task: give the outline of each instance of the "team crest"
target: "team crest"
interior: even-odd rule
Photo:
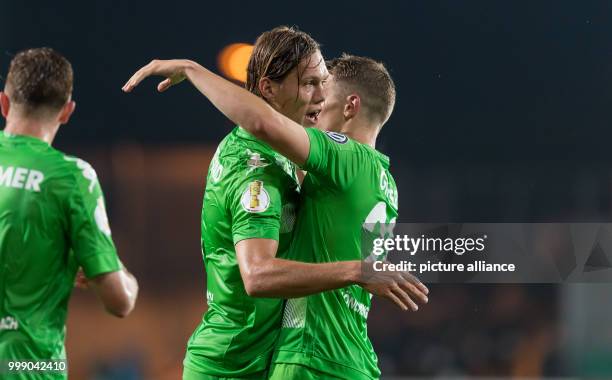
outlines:
[[[251,213],[258,213],[267,210],[270,204],[270,198],[267,192],[264,188],[263,181],[256,180],[250,183],[249,183],[247,188],[243,194],[241,198],[241,204],[244,210]]]
[[[326,131],[327,136],[331,138],[334,141],[338,143],[343,144],[347,142],[348,141],[348,137],[345,135],[340,133],[328,131]]]
[[[256,152],[253,152],[248,149],[247,148],[247,153],[249,156],[249,160],[248,158],[247,164],[249,168],[248,170],[249,172],[258,168],[266,167],[267,166],[271,164],[264,158],[262,158],[260,154]]]

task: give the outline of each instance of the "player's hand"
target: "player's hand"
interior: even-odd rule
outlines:
[[[86,277],[82,268],[79,268],[79,269],[76,276],[74,285],[76,288],[85,289],[85,290],[89,289],[89,279]]]
[[[186,79],[185,70],[190,61],[186,60],[152,60],[151,62],[137,71],[126,83],[121,89],[125,92],[131,92],[141,81],[150,76],[162,76],[167,78],[159,83],[157,87],[158,91],[162,92]]]
[[[386,298],[394,303],[404,311],[410,310],[414,311],[418,310],[418,304],[424,304],[428,303],[428,298],[429,290],[417,277],[408,272],[396,271],[375,271],[372,266],[372,262],[365,261],[362,265],[363,270],[362,279],[360,285],[369,292],[377,296]]]

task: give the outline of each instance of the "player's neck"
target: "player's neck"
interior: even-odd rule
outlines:
[[[367,124],[363,121],[359,120],[351,120],[346,123],[342,129],[342,133],[346,135],[352,139],[361,143],[369,146],[375,149],[376,147],[376,141],[378,134],[379,128]]]
[[[4,131],[7,133],[15,135],[21,135],[33,137],[41,140],[51,145],[59,127],[59,123],[50,122],[32,119],[22,118],[8,118]]]

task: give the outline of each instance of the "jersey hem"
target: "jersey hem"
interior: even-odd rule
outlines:
[[[252,363],[238,370],[231,370],[223,366],[223,364],[206,358],[200,357],[197,360],[199,364],[195,364],[195,359],[193,359],[193,354],[187,352],[183,362],[184,367],[196,372],[211,376],[226,377],[239,377],[255,375],[268,369],[269,365],[269,359],[267,359],[268,354],[259,356],[253,359]],[[263,365],[258,365],[256,361],[264,361]]]
[[[233,239],[234,245],[243,240],[252,239],[271,239],[279,242],[279,229],[264,231],[259,231],[262,233],[256,234],[234,234]]]
[[[367,380],[378,379],[380,374],[374,377],[367,373],[359,369],[331,360],[299,351],[283,350],[278,350],[274,352],[272,359],[272,364],[298,364],[313,368],[321,372],[326,373],[341,378],[345,378],[347,375],[347,370],[351,372],[350,379],[361,380]]]
[[[94,253],[84,258],[78,259],[79,264],[83,269],[87,278],[91,278],[104,273],[115,272],[121,270],[121,265],[117,256],[116,251],[104,251],[106,252]]]

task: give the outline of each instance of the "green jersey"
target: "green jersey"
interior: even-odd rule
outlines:
[[[15,360],[64,359],[65,322],[69,297],[73,288],[78,267],[82,267],[87,277],[119,270],[121,266],[112,240],[101,189],[94,169],[85,161],[65,155],[41,140],[29,136],[12,135],[2,132],[0,136],[0,361]],[[33,374],[23,374],[24,378],[35,378]]]
[[[268,367],[281,324],[283,299],[253,298],[247,294],[240,272],[234,245],[244,239],[259,238],[279,240],[279,254],[287,249],[295,220],[298,190],[298,183],[294,165],[282,156],[238,126],[220,144],[211,162],[207,177],[202,214],[202,244],[203,258],[207,276],[207,296],[208,309],[189,341],[184,366],[188,369],[213,376],[230,377],[245,377],[264,370]]]
[[[339,133],[325,132],[312,128],[306,130],[310,140],[310,154],[303,168],[308,172],[303,183],[300,210],[292,243],[287,258],[307,262],[320,263],[362,259],[362,237],[371,235],[372,227],[376,224],[387,226],[393,224],[397,215],[397,192],[395,183],[389,171],[389,158],[368,146],[354,141]],[[366,322],[371,303],[371,293],[355,285],[302,298],[288,300],[285,306],[281,331],[273,362],[278,363],[303,365],[337,378],[358,379],[372,379],[380,376],[375,353],[368,337]]]

